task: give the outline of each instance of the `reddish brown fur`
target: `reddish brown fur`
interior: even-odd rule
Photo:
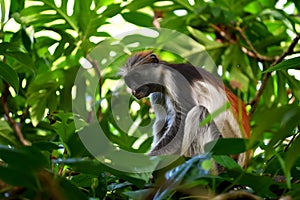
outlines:
[[[225,88],[226,93],[229,103],[230,101],[231,107],[231,108],[236,118],[241,125],[243,129],[244,136],[247,138],[251,137],[250,136],[250,130],[249,117],[245,108],[245,106],[243,102],[226,87]]]

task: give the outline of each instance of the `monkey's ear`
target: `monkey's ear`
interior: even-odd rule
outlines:
[[[149,56],[150,62],[148,63],[159,63],[159,60],[155,54],[151,53]]]
[[[151,52],[141,52],[143,53],[139,53],[135,55],[141,56],[142,60],[142,64],[157,63],[159,63],[159,60],[157,56]]]

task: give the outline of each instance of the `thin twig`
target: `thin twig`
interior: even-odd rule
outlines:
[[[5,82],[5,86],[4,90],[2,94],[2,106],[7,120],[11,125],[13,129],[20,141],[23,145],[28,146],[30,145],[30,142],[25,139],[22,132],[20,127],[16,121],[11,117],[9,113],[10,113],[7,102],[8,97],[10,93],[9,90],[9,84]]]
[[[234,43],[237,41],[234,39],[229,35],[228,34],[228,33],[216,25],[214,24],[210,24],[211,27],[224,38],[230,43]]]
[[[253,114],[257,107],[261,96],[267,84],[267,82],[271,75],[271,72],[266,72],[263,77],[261,86],[260,87],[252,101],[249,104],[251,105],[251,109],[249,114],[250,116]],[[292,54],[294,50],[295,47],[300,39],[300,34],[298,34],[293,40],[288,49],[279,57],[271,64],[271,68],[272,67],[278,64],[283,61],[286,56]]]
[[[97,61],[93,60],[90,56],[87,56],[88,61],[93,65],[93,67],[95,70],[99,79],[99,95],[101,99],[102,89],[102,79],[100,67]],[[102,120],[103,116],[101,107],[101,103],[99,103],[99,106],[97,112],[97,116],[99,123]]]
[[[238,26],[239,27],[235,27],[235,31],[236,29],[240,34],[242,38],[243,38],[250,49],[251,51],[247,50],[249,49],[243,48],[242,47],[242,51],[251,57],[255,58],[259,61],[263,61],[274,62],[277,58],[272,57],[268,57],[260,54],[254,47],[248,38],[245,34],[243,29],[242,28]]]
[[[289,148],[293,142],[299,134],[299,132],[295,134],[294,134],[290,140],[289,141],[287,145],[284,149],[284,152],[286,152]]]

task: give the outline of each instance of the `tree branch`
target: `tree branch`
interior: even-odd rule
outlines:
[[[260,87],[252,101],[249,104],[251,105],[251,109],[249,114],[250,116],[253,114],[257,107],[261,96],[267,84],[267,82],[271,75],[271,72],[266,72],[263,77],[261,86]],[[298,34],[293,40],[288,49],[279,57],[271,64],[271,68],[272,67],[278,64],[283,61],[286,56],[292,54],[294,51],[294,49],[300,39],[300,34]]]
[[[93,60],[88,54],[87,58],[89,62],[93,65],[93,67],[95,70],[99,79],[99,95],[101,99],[102,89],[102,79],[100,67],[97,61]],[[97,112],[97,116],[99,123],[102,120],[103,116],[101,108],[101,104],[99,102],[99,106]]]
[[[25,139],[22,132],[20,127],[16,121],[11,117],[9,113],[10,113],[9,110],[7,102],[8,97],[10,93],[9,92],[9,84],[5,82],[5,86],[4,90],[2,94],[2,106],[7,120],[11,125],[13,129],[20,141],[23,145],[28,146],[30,145],[30,142]]]
[[[252,44],[248,38],[245,34],[243,29],[240,27],[238,26],[234,28],[240,33],[241,37],[243,38],[250,49],[252,51],[250,51],[244,47],[242,47],[242,51],[247,54],[247,55],[256,59],[259,61],[264,61],[273,62],[278,58],[269,57],[262,55],[258,52],[257,51]]]
[[[234,43],[237,41],[230,36],[232,35],[229,35],[226,31],[214,24],[210,24],[210,25],[218,34],[224,38],[230,43]]]

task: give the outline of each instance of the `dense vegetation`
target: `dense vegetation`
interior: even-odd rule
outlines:
[[[283,196],[299,199],[300,139],[299,133],[300,105],[299,56],[300,22],[300,2],[296,0],[277,1],[273,0],[176,0],[172,1],[150,0],[117,1],[113,0],[0,0],[1,11],[0,32],[0,181],[0,199],[143,199],[147,198],[166,199],[194,198],[211,199],[216,195],[240,188],[265,199],[277,199]],[[143,155],[151,146],[151,124],[155,116],[147,99],[137,101],[131,97],[117,73],[130,53],[149,49],[154,50],[162,59],[172,62],[198,62],[218,73],[229,88],[246,103],[251,119],[251,138],[247,140],[219,140],[210,153],[193,158],[173,158],[166,162],[164,158],[152,159]],[[228,155],[242,152],[252,149],[254,155],[246,169],[241,169]],[[224,167],[224,172],[218,175],[211,173],[212,159]],[[139,31],[131,32],[134,23]],[[126,33],[121,37],[112,37],[117,34]],[[122,20],[126,20],[126,25],[119,25]],[[154,32],[155,37],[144,33]],[[150,29],[141,29],[141,27],[157,27]],[[163,168],[158,164],[165,161]],[[196,56],[193,47],[198,48]]]

